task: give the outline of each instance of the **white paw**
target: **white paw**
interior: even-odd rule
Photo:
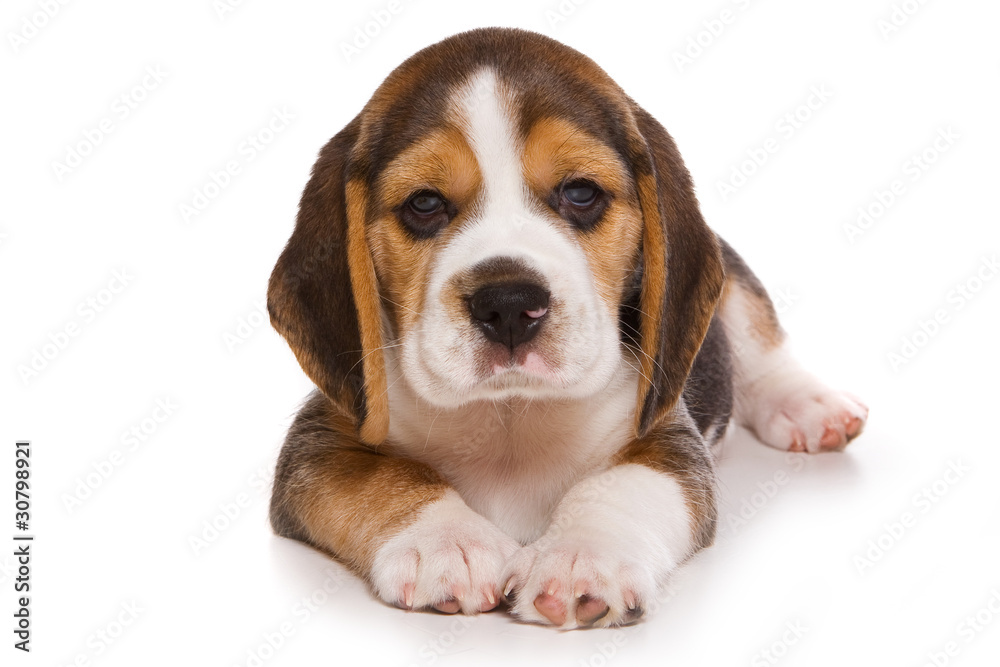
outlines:
[[[750,388],[752,404],[749,424],[763,442],[778,449],[812,453],[841,450],[862,431],[868,417],[868,408],[856,398],[846,393],[831,389],[803,371],[796,369],[783,373],[778,372],[756,383]]]
[[[502,577],[506,563],[520,546],[486,519],[469,508],[454,491],[449,491],[443,498],[432,503],[422,510],[415,521],[380,547],[375,556],[371,576],[375,593],[388,603],[408,609],[432,608],[445,613],[476,613],[491,610],[497,606],[504,581]]]
[[[509,579],[505,587],[505,595],[513,614],[522,620],[569,628],[593,626],[604,627],[631,623],[642,616],[644,605],[653,600],[657,590],[656,578],[649,564],[640,561],[623,543],[606,539],[575,539],[561,540],[542,550],[532,546],[525,547],[517,553],[508,568]]]
[[[513,614],[521,620],[554,625],[564,628],[623,625],[637,620],[655,600],[659,585],[694,549],[690,511],[681,485],[672,477],[642,465],[628,464],[615,467],[581,481],[569,490],[557,507],[545,536],[514,554],[506,572],[504,592]]]

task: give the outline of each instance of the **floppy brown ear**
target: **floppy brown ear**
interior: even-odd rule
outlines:
[[[323,147],[302,196],[295,228],[269,279],[268,308],[273,327],[286,339],[306,374],[335,405],[355,420],[361,440],[376,445],[384,439],[389,425],[377,282],[369,248],[365,236],[365,187],[358,181],[347,182],[347,162],[358,136],[360,121],[355,119]]]
[[[690,176],[671,137],[653,117],[636,106],[634,110],[639,131],[646,143],[648,163],[636,169],[643,220],[643,274],[640,298],[640,341],[642,370],[637,405],[637,432],[643,436],[672,409],[682,393],[686,379],[713,317],[723,284],[724,274],[718,241],[701,216]]]

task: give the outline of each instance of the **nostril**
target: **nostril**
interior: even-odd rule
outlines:
[[[478,293],[470,299],[470,310],[472,315],[475,319],[483,322],[487,322],[500,319],[501,315],[488,300],[484,298]]]

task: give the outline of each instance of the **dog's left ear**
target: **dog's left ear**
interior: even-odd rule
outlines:
[[[690,176],[671,137],[653,117],[636,105],[633,109],[639,131],[645,143],[645,153],[635,168],[643,220],[643,273],[640,298],[639,331],[642,375],[637,400],[637,431],[640,436],[649,432],[675,405],[682,394],[686,379],[713,317],[724,281],[724,273],[718,241],[701,216]]]

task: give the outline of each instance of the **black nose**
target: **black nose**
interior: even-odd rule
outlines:
[[[491,284],[478,289],[469,300],[469,309],[474,320],[480,327],[488,339],[508,346],[511,350],[519,344],[529,341],[537,334],[549,304],[549,292],[540,286],[533,284]]]

